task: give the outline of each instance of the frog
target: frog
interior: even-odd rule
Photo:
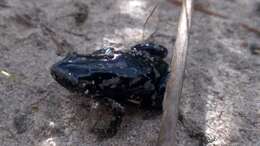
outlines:
[[[62,86],[72,92],[82,94],[87,97],[91,97],[100,103],[108,105],[112,110],[112,119],[110,122],[109,127],[104,130],[106,137],[113,137],[117,132],[122,122],[123,117],[125,114],[125,108],[127,104],[135,104],[143,108],[155,109],[162,110],[162,103],[166,86],[168,74],[169,74],[169,66],[165,59],[168,53],[167,48],[158,44],[150,42],[135,44],[130,49],[125,51],[117,50],[111,47],[99,49],[89,54],[82,55],[75,52],[69,54],[63,59],[54,64],[50,69],[52,77]]]

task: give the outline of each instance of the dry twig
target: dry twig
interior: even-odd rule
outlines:
[[[208,15],[213,16],[224,19],[231,19],[228,16],[221,14],[217,12],[215,12],[211,10],[210,10],[204,6],[200,4],[194,4],[194,10],[197,11],[201,12]],[[245,23],[241,22],[240,21],[239,25],[248,31],[254,33],[259,36],[260,36],[260,30],[257,28],[255,28]],[[167,0],[170,2],[175,5],[180,6],[181,6],[182,2],[179,0]]]
[[[259,37],[260,35],[260,30],[256,28],[250,26],[244,23],[240,23],[240,26],[244,28],[250,32],[252,32],[258,35]]]
[[[214,16],[225,19],[228,19],[228,17],[226,16],[213,11],[206,8],[202,5],[200,4],[194,4],[194,10],[197,11],[204,13],[209,15]],[[179,0],[167,0],[170,2],[175,5],[180,6],[182,5],[182,2]]]
[[[178,113],[179,97],[180,99],[183,83],[183,79],[186,61],[187,52],[188,48],[189,33],[191,24],[191,20],[193,0],[185,0],[183,1],[182,10],[178,26],[178,32],[172,59],[171,64],[171,71],[170,78],[167,84],[166,92],[163,104],[163,114],[161,128],[159,137],[157,145],[160,146],[175,146],[177,145],[176,138],[176,127],[178,119]]]

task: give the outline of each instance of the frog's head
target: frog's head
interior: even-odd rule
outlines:
[[[72,91],[74,91],[78,86],[78,81],[79,83],[77,76],[75,76],[76,66],[72,64],[73,62],[75,63],[78,57],[76,56],[79,56],[75,53],[69,53],[64,59],[54,64],[50,69],[51,74],[54,79],[60,84],[64,87]]]
[[[109,70],[110,68],[106,66],[104,62],[108,62],[106,61],[110,59],[108,58],[113,58],[113,48],[108,48],[104,49],[101,49],[96,51],[91,54],[87,55],[82,55],[75,53],[69,53],[65,58],[58,62],[53,65],[50,70],[51,74],[56,81],[64,87],[69,90],[73,92],[81,92],[87,89],[90,89],[95,88],[95,83],[93,84],[97,79],[100,75],[96,73],[106,73],[106,70]],[[84,83],[81,82],[84,81]]]
[[[162,59],[166,57],[168,53],[168,51],[164,46],[157,44],[153,43],[149,42],[151,43],[144,43],[138,44],[132,47],[131,46],[131,50],[137,51],[142,53],[146,53],[150,55],[151,57],[155,57],[160,58]]]

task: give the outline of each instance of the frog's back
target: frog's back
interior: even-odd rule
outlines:
[[[115,54],[116,57],[106,60],[97,60],[88,63],[88,66],[92,66],[89,69],[92,75],[91,76],[97,85],[94,92],[99,92],[101,96],[106,96],[114,98],[124,98],[132,96],[139,96],[143,94],[151,93],[154,89],[153,84],[155,83],[152,79],[154,78],[153,67],[149,63],[139,56],[134,56],[130,54],[124,53],[126,54]],[[93,67],[94,64],[101,67],[99,68]]]
[[[152,68],[150,64],[142,58],[133,56],[129,54],[125,53],[124,54],[120,53],[115,53],[113,58],[105,59],[92,59],[94,60],[89,59],[86,64],[82,64],[83,68],[85,68],[89,73],[90,74],[96,74],[105,73],[120,77],[127,78],[135,78],[141,76],[147,76],[152,70]]]

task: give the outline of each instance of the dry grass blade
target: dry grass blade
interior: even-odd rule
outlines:
[[[224,15],[218,13],[208,9],[204,6],[200,4],[194,4],[194,10],[197,11],[213,16],[218,17],[224,19],[228,19],[228,17]],[[170,2],[175,5],[180,6],[182,5],[182,2],[178,0],[167,0]]]
[[[216,17],[223,19],[230,19],[228,20],[232,19],[226,15],[221,14],[217,12],[215,12],[200,4],[194,4],[194,10],[197,11],[198,11],[205,14]],[[245,23],[241,22],[240,21],[239,25],[248,31],[254,33],[259,36],[260,36],[260,30],[257,28],[251,26]],[[181,6],[182,2],[179,0],[167,0],[171,3],[178,6]]]
[[[178,113],[179,97],[180,99],[183,83],[183,79],[186,61],[187,51],[188,47],[189,33],[191,24],[191,20],[193,0],[183,0],[182,9],[182,10],[179,21],[178,28],[178,32],[172,59],[171,64],[171,71],[170,78],[167,84],[166,92],[163,105],[163,114],[161,128],[159,137],[157,145],[160,146],[175,146],[177,145],[176,138],[176,126],[178,118]]]
[[[159,4],[158,2],[154,7],[149,15],[146,20],[143,26],[142,40],[144,40],[144,35],[146,26],[149,20],[154,13],[157,8],[158,8]]]
[[[72,50],[73,46],[69,43],[62,37],[60,36],[52,30],[49,26],[45,24],[41,24],[41,26],[43,33],[48,35],[55,45],[57,46],[56,55],[61,56],[66,54],[67,53],[72,52]]]
[[[259,37],[260,35],[260,30],[256,28],[250,26],[244,23],[240,23],[240,26],[246,29],[250,32],[252,32],[258,35]]]

